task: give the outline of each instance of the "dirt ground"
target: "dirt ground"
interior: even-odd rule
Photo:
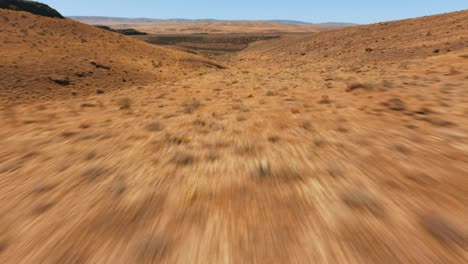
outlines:
[[[155,83],[141,82],[96,94],[43,100],[25,98],[2,108],[0,124],[0,263],[393,263],[468,263],[468,60],[468,15],[467,11],[420,19],[349,28],[305,36],[286,36],[279,39],[256,42],[244,51],[215,61],[180,52],[187,56],[186,65],[171,69],[168,74],[187,73],[176,78],[161,78]],[[223,68],[207,67],[207,63],[223,65]],[[119,74],[110,74],[108,79],[117,78]]]

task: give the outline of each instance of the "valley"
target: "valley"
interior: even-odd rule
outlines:
[[[126,36],[67,19],[48,18],[11,10],[0,10],[0,115],[0,259],[0,263],[419,263],[465,263],[468,259],[468,195],[468,22],[468,11],[406,20],[309,32],[246,32],[215,34],[171,34],[150,32],[141,27],[130,27],[152,34],[145,36]]]

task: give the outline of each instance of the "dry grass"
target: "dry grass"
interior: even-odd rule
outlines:
[[[201,58],[189,53],[149,46],[123,36],[102,31],[69,21],[59,21],[0,11],[0,22],[7,18],[0,40],[6,46],[0,50],[2,99],[9,102],[0,121],[0,263],[343,263],[356,264],[379,263],[465,263],[468,258],[465,222],[468,217],[467,182],[468,161],[467,77],[452,71],[467,72],[466,28],[467,12],[359,27],[308,35],[289,35],[275,40],[253,43],[245,51],[218,58],[228,69],[207,69]],[[59,76],[68,77],[73,83],[62,87],[47,79],[54,71]],[[349,83],[372,84],[372,89],[358,88],[346,93]],[[95,68],[90,60],[111,68]],[[27,49],[28,56],[16,57]],[[101,88],[105,93],[95,94]]]

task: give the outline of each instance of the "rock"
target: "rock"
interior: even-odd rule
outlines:
[[[330,104],[332,102],[327,95],[324,95],[318,103],[321,104]]]
[[[257,165],[257,176],[261,178],[268,176],[271,174],[271,171],[269,163],[266,159],[262,159],[262,160],[257,161],[256,167]]]
[[[80,107],[85,108],[97,107],[97,105],[96,104],[88,103],[82,103],[80,106]]]
[[[90,61],[89,63],[99,69],[99,68],[107,70],[110,70],[111,68],[111,67],[101,64],[95,61]]]
[[[357,83],[353,83],[351,84],[350,84],[346,90],[346,92],[351,92],[357,89],[363,89],[368,90],[372,88],[369,84]]]
[[[406,109],[406,105],[401,99],[397,98],[393,98],[383,103],[383,105],[387,107],[389,109],[393,111],[402,111]]]
[[[93,72],[91,71],[87,71],[89,72],[79,72],[75,73],[76,76],[81,78],[86,77],[93,75]]]
[[[17,11],[22,11],[31,13],[36,15],[54,18],[58,18],[62,19],[64,18],[59,12],[45,4],[39,3],[34,1],[14,0],[0,0],[0,9],[7,9]]]
[[[49,79],[57,84],[64,86],[67,86],[71,84],[71,82],[68,78],[64,77],[66,78],[56,77],[49,77]]]

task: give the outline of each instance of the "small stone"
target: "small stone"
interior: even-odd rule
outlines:
[[[71,84],[71,82],[68,78],[54,77],[50,77],[49,79],[57,84],[64,86],[67,86]]]

